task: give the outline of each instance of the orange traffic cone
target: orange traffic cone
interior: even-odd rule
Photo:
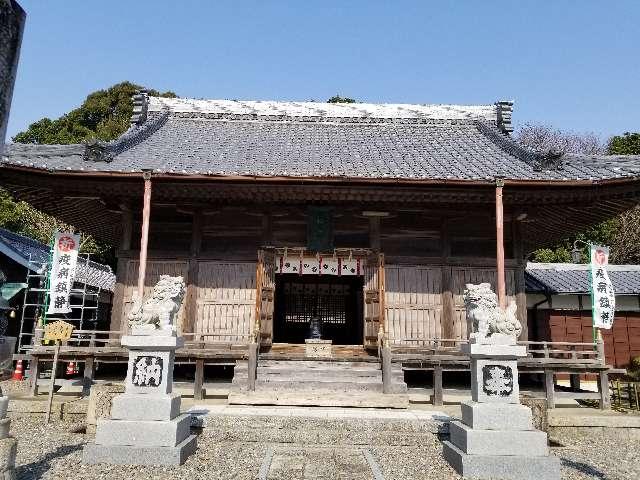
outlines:
[[[23,380],[24,377],[23,362],[22,360],[17,360],[16,365],[16,367],[12,377],[13,380],[17,380],[19,381]]]
[[[69,362],[67,365],[66,371],[66,375],[68,376],[72,376],[76,373],[75,372],[74,362]]]

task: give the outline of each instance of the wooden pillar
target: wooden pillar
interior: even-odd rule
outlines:
[[[31,357],[30,364],[30,396],[35,397],[38,395],[38,380],[40,372],[40,364],[39,357],[35,356]]]
[[[442,377],[443,370],[441,365],[435,365],[433,372],[433,385],[432,406],[443,406],[443,375]]]
[[[198,358],[195,362],[194,392],[194,400],[203,400],[203,391],[204,369],[204,358]]]
[[[152,186],[151,183],[151,172],[147,171],[143,173],[144,183],[143,208],[142,216],[141,239],[140,245],[139,266],[137,292],[139,300],[142,300],[143,296],[146,271],[149,226],[151,203]]]
[[[371,249],[377,252],[381,251],[381,219],[389,216],[389,212],[379,211],[365,211],[361,213],[365,217],[369,219],[369,245]]]
[[[83,378],[83,395],[88,397],[94,379],[95,373],[95,365],[93,357],[90,356],[85,359],[84,365]]]
[[[190,256],[188,265],[187,284],[184,315],[181,332],[186,333],[191,333],[195,332],[197,328],[196,321],[197,314],[198,274],[199,267],[198,258],[201,250],[203,226],[203,214],[201,209],[197,209],[193,212],[191,241],[190,250]]]
[[[518,219],[519,217],[515,216],[512,222],[512,230],[514,258],[516,259],[515,286],[516,305],[517,305],[516,315],[522,327],[522,332],[519,339],[523,341],[529,340],[527,312],[526,287],[525,273],[526,265],[524,257],[522,233],[521,228],[521,223]]]
[[[263,246],[272,246],[273,242],[273,220],[272,216],[270,212],[265,212],[262,217],[262,237],[261,241]]]
[[[553,370],[544,370],[545,382],[545,391],[547,402],[547,408],[551,409],[555,408],[555,387],[554,374]]]
[[[119,331],[123,330],[123,323],[124,293],[127,267],[129,262],[129,258],[123,258],[123,255],[131,249],[133,229],[133,213],[130,205],[125,203],[120,206],[121,210],[121,235],[119,248],[117,252],[118,259],[116,269],[116,283],[112,300],[111,318],[110,327],[110,331]]]
[[[506,297],[504,257],[504,227],[503,204],[502,194],[504,182],[502,179],[496,179],[496,231],[497,283],[497,293],[499,304],[502,309],[506,309]]]
[[[448,229],[448,218],[442,218],[441,243],[441,256],[442,260],[441,281],[441,287],[442,321],[441,337],[447,339],[453,339],[456,337],[455,330],[455,307],[453,297],[452,269],[448,262],[451,250]]]

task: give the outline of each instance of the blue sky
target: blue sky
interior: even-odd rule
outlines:
[[[497,1],[489,0],[413,1],[340,0],[258,1],[167,1],[19,0],[28,15],[8,134],[13,135],[44,115],[53,118],[79,105],[89,92],[127,79],[160,90],[173,90],[181,97],[288,100],[324,100],[337,93],[370,102],[490,104],[499,99],[514,99],[516,123],[543,123],[567,130],[595,132],[603,137],[628,131],[640,131],[640,0],[615,1],[579,0]]]

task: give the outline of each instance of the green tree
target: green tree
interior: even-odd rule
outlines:
[[[19,143],[50,144],[63,144],[80,143],[94,139],[108,141],[116,138],[127,130],[133,110],[132,97],[141,87],[130,82],[122,82],[106,89],[89,94],[81,106],[55,120],[44,118],[32,124],[24,131],[14,136],[13,141]],[[67,230],[71,227],[23,202],[15,201],[7,191],[0,189],[0,227],[34,238],[47,244],[55,230]],[[91,236],[82,234],[82,251],[93,254],[95,260],[113,265],[115,259],[113,247],[97,242]],[[168,97],[172,98],[177,96],[172,92],[161,93],[155,90],[148,90],[150,95]]]
[[[611,138],[608,144],[608,153],[614,155],[640,155],[640,133],[634,133],[626,132],[620,136],[615,136]]]
[[[348,97],[343,97],[337,94],[327,100],[327,103],[356,103],[356,100]]]
[[[93,139],[108,141],[118,137],[128,128],[133,109],[132,96],[143,87],[127,82],[122,82],[106,89],[97,91],[88,95],[81,106],[55,120],[44,118],[32,124],[24,131],[19,133],[13,137],[13,141],[19,143],[52,144],[64,144],[79,143]],[[162,93],[155,90],[148,90],[150,95],[173,98],[177,95],[170,91]]]

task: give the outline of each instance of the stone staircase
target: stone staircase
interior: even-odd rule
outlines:
[[[258,364],[255,392],[247,389],[247,362],[238,362],[235,369],[229,400],[230,404],[313,406],[366,407],[406,408],[408,404],[407,388],[400,365],[394,365],[392,369],[392,393],[383,394],[382,372],[380,363],[376,361],[339,361],[311,359],[307,360],[260,360]]]

